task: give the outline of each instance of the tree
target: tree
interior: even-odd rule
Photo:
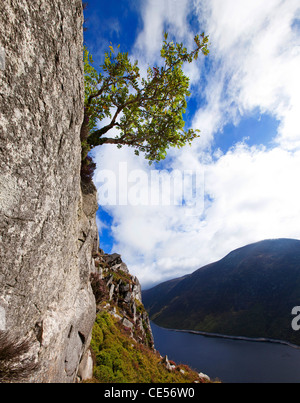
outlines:
[[[200,52],[205,55],[209,54],[208,45],[208,37],[203,34],[194,37],[196,48],[190,52],[180,43],[168,42],[168,34],[165,33],[163,45],[161,50],[162,66],[148,67],[147,78],[141,78],[137,60],[133,63],[129,60],[128,53],[115,52],[111,45],[110,52],[105,53],[105,59],[99,73],[93,66],[93,58],[86,48],[84,48],[85,90],[85,111],[81,134],[83,160],[86,160],[89,150],[96,146],[106,144],[116,144],[119,148],[126,145],[134,148],[137,155],[141,152],[145,153],[145,157],[151,162],[164,159],[170,146],[179,148],[191,143],[199,134],[199,130],[184,130],[185,123],[183,118],[187,105],[186,98],[190,95],[189,88],[189,78],[183,74],[183,63],[191,63],[198,58]],[[115,138],[106,137],[107,132],[114,128],[120,132]],[[110,122],[101,128],[97,128],[97,123],[105,118],[109,118]]]

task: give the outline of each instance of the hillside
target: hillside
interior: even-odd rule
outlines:
[[[205,377],[200,377],[200,375],[185,365],[177,365],[166,358],[161,357],[158,352],[132,339],[129,330],[124,327],[107,312],[103,311],[98,314],[93,331],[93,337],[91,345],[95,362],[94,373],[93,378],[86,382],[91,383],[207,383],[210,381]]]
[[[93,383],[208,383],[208,377],[196,372],[185,365],[177,365],[173,362],[169,362],[168,357],[162,357],[159,352],[154,349],[154,343],[148,315],[142,303],[141,288],[138,279],[130,274],[126,265],[118,254],[107,255],[101,249],[94,255],[95,263],[95,270],[91,275],[91,284],[95,296],[97,308],[97,317],[93,328],[91,344],[91,356],[93,360],[93,376],[86,382]],[[83,380],[87,379],[79,370],[79,375]]]
[[[249,337],[263,337],[288,341],[300,345],[300,335],[291,328],[292,314],[292,308],[300,305],[300,241],[291,239],[279,239],[275,240],[267,240],[246,246],[235,250],[219,261],[206,266],[185,277],[169,281],[143,292],[143,300],[151,319],[160,326],[168,328],[187,329],[230,335]]]

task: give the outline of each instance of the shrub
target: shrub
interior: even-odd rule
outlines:
[[[105,280],[101,279],[100,275],[96,273],[91,273],[90,277],[91,285],[95,298],[97,304],[98,304],[103,300],[108,299],[109,295],[108,289]]]
[[[115,379],[113,372],[111,368],[103,365],[99,365],[101,366],[97,366],[94,372],[94,375],[96,379],[102,379],[100,380],[104,383],[112,383],[116,380]]]
[[[179,371],[168,371],[165,365],[161,363],[161,359],[160,354],[147,347],[136,342],[125,332],[123,326],[116,324],[115,320],[106,312],[102,312],[97,315],[96,322],[93,331],[92,348],[96,356],[96,366],[94,370],[94,377],[93,382],[98,383],[104,383],[108,382],[119,383],[188,383],[200,380],[198,374],[186,366],[182,366],[186,372],[183,374]]]
[[[8,333],[9,332],[0,331],[0,383],[13,382],[17,382],[25,379],[29,377],[38,367],[37,363],[35,363],[33,359],[24,356],[29,352],[31,345],[28,340],[22,340]]]
[[[101,351],[96,357],[96,362],[98,366],[103,365],[111,368],[113,367],[113,363],[111,355],[107,352],[105,351]]]
[[[85,159],[82,160],[81,167],[81,178],[84,183],[88,183],[92,182],[93,175],[96,168],[96,162],[95,164],[90,156],[86,156]]]

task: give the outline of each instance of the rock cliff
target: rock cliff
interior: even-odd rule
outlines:
[[[91,275],[91,283],[95,296],[97,307],[97,312],[106,311],[120,322],[124,328],[128,330],[131,338],[137,342],[153,349],[154,343],[152,332],[148,315],[142,303],[142,298],[141,287],[138,278],[130,274],[126,264],[122,260],[120,255],[115,253],[110,255],[104,253],[100,248],[98,253],[94,255],[95,270]]]
[[[97,206],[94,189],[80,189],[80,167],[81,155],[80,130],[83,117],[83,103],[82,24],[83,20],[81,0],[38,0],[31,2],[24,0],[6,0],[0,3],[0,44],[1,52],[0,75],[0,257],[0,330],[7,332],[20,339],[31,340],[30,355],[40,364],[30,379],[31,382],[73,382],[76,378],[77,368],[89,345],[90,336],[96,313],[95,301],[89,280],[92,263],[93,252],[97,250],[98,236],[94,217]]]
[[[0,263],[0,381],[42,383],[71,383],[93,377],[93,363],[89,347],[97,311],[105,311],[118,320],[136,342],[153,349],[153,340],[149,319],[141,302],[141,289],[138,279],[130,274],[119,254],[107,255],[100,249],[96,223],[97,199],[95,185],[80,182],[81,154],[80,130],[82,125],[84,92],[82,49],[83,44],[82,29],[83,17],[81,0],[36,0],[32,3],[25,0],[6,0],[0,3]],[[3,351],[9,349],[12,353],[8,362],[3,362]]]

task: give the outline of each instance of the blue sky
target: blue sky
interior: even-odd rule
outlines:
[[[235,248],[264,239],[281,237],[300,238],[298,219],[300,212],[299,174],[300,170],[300,5],[299,0],[189,0],[91,0],[85,13],[86,23],[85,42],[94,57],[96,67],[101,63],[110,43],[129,53],[134,61],[138,59],[141,70],[158,62],[163,31],[167,30],[176,41],[191,45],[194,35],[203,31],[210,36],[210,55],[185,69],[190,78],[192,95],[188,101],[186,125],[201,130],[201,137],[181,150],[171,150],[165,162],[157,166],[149,166],[142,156],[136,157],[131,149],[102,146],[92,151],[98,168],[94,179],[100,193],[102,188],[101,171],[106,170],[115,174],[118,183],[126,177],[120,167],[125,167],[129,178],[142,171],[150,179],[152,171],[165,169],[169,172],[200,172],[202,191],[195,196],[204,199],[192,210],[183,205],[115,205],[100,206],[97,216],[101,246],[107,252],[119,252],[132,272],[138,276],[144,288],[165,280],[187,274],[204,265],[221,258]],[[139,188],[137,195],[155,193],[150,182]],[[124,190],[124,181],[118,189],[120,195]]]

